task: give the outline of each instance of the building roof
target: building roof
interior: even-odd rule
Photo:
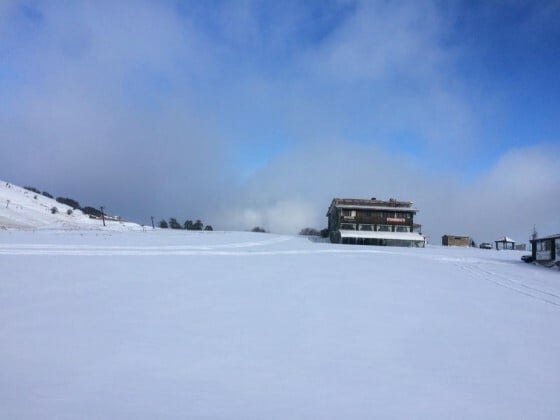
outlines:
[[[327,215],[329,215],[332,208],[359,209],[389,211],[396,211],[411,212],[415,213],[419,211],[418,209],[412,207],[413,202],[407,201],[400,201],[392,198],[388,200],[368,199],[337,198],[334,198],[331,203]]]
[[[549,236],[537,238],[533,240],[531,240],[531,242],[536,241],[544,240],[555,239],[560,238],[560,232],[559,234],[549,235]]]
[[[513,243],[517,242],[512,239],[506,236],[503,237],[495,241],[496,242],[501,242]]]

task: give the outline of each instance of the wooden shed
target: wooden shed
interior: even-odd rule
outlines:
[[[445,246],[456,246],[467,247],[471,246],[471,239],[469,236],[451,235],[443,235],[442,238],[442,245]]]

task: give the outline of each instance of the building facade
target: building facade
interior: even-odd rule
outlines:
[[[418,231],[421,226],[414,223],[414,217],[418,210],[412,207],[412,202],[393,200],[362,199],[334,198],[327,212],[329,236],[331,242],[336,243],[368,245],[425,247],[425,239]]]
[[[560,265],[560,234],[535,239],[531,239],[532,253],[533,260],[538,262],[542,264],[550,265],[556,263]]]

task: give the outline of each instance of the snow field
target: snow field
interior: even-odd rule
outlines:
[[[0,418],[78,418],[307,419],[312,417],[331,419],[395,418],[444,419],[554,419],[560,416],[557,392],[560,387],[560,280],[558,272],[519,262],[522,253],[437,247],[409,249],[336,245],[312,242],[305,238],[251,233],[162,231],[121,233],[93,232],[0,232],[0,318],[3,322],[0,331]]]

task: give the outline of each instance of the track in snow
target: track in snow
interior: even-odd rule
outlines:
[[[457,264],[458,267],[471,273],[475,276],[520,294],[555,306],[560,307],[560,295],[542,289],[525,283],[525,282],[491,271],[480,266],[480,264]]]

